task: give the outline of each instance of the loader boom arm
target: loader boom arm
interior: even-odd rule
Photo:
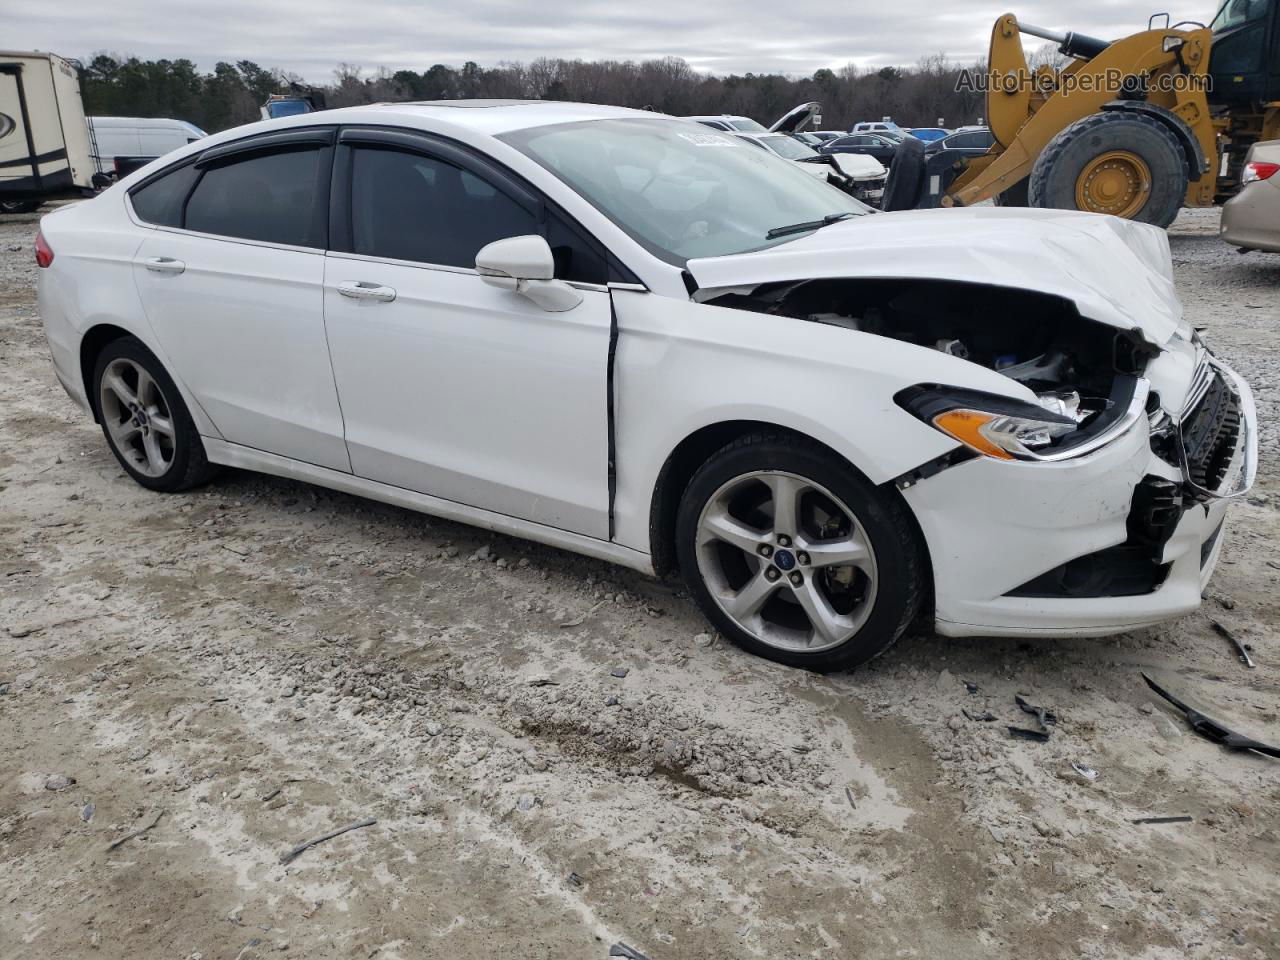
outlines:
[[[989,153],[971,162],[942,200],[944,206],[968,206],[992,197],[1019,184],[1029,173],[1043,150],[1061,130],[1117,101],[1135,100],[1135,85],[1145,86],[1143,104],[1167,110],[1189,128],[1204,158],[1217,159],[1217,136],[1208,108],[1206,75],[1212,38],[1208,28],[1146,30],[1110,43],[1071,33],[1058,33],[1036,27],[1020,27],[1014,14],[1005,14],[994,25],[990,49],[986,115],[995,141]],[[1045,67],[1032,72],[1025,59],[1021,37],[1024,32],[1060,43],[1060,51],[1075,57],[1061,72]],[[1185,204],[1199,206],[1213,203],[1214,177],[1193,167]]]

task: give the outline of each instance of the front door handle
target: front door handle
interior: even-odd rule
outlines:
[[[185,262],[169,257],[149,257],[143,262],[146,269],[153,272],[171,274],[182,274],[185,270]]]
[[[394,288],[366,281],[345,281],[337,284],[338,294],[353,299],[383,302],[391,302],[395,300],[397,295]]]

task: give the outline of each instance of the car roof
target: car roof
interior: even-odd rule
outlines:
[[[302,127],[338,125],[382,125],[404,127],[475,141],[496,138],[515,131],[567,123],[612,119],[655,119],[681,123],[686,121],[668,115],[648,111],[589,104],[549,101],[480,100],[453,100],[386,103],[323,110],[260,121],[226,129],[199,141],[201,150],[253,136]],[[175,160],[186,154],[175,152],[172,156]]]
[[[621,118],[676,119],[667,115],[648,111],[591,104],[555,101],[474,99],[466,100],[413,101],[374,104],[306,113],[269,122],[278,125],[329,123],[371,123],[386,122],[414,126],[423,121],[432,121],[443,126],[471,129],[481,134],[492,136],[523,129],[573,122]]]

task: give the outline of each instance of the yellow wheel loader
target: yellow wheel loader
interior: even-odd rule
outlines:
[[[1170,25],[1167,13],[1152,18],[1146,30],[1113,42],[1019,23],[1012,13],[1000,17],[992,31],[985,111],[995,141],[988,154],[969,160],[966,168],[945,170],[936,162],[907,164],[901,176],[916,183],[898,188],[899,202],[913,194],[918,205],[966,206],[993,198],[999,205],[1088,210],[1167,227],[1182,206],[1208,206],[1234,192],[1242,159],[1254,141],[1280,138],[1280,0],[1227,0],[1210,26],[1187,22]],[[1069,62],[1064,68],[1029,67],[1023,51],[1023,34],[1055,42]]]

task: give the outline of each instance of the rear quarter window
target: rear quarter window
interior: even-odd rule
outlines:
[[[131,191],[130,198],[135,215],[144,222],[161,226],[181,227],[184,202],[200,173],[193,164],[187,164],[164,174]]]

